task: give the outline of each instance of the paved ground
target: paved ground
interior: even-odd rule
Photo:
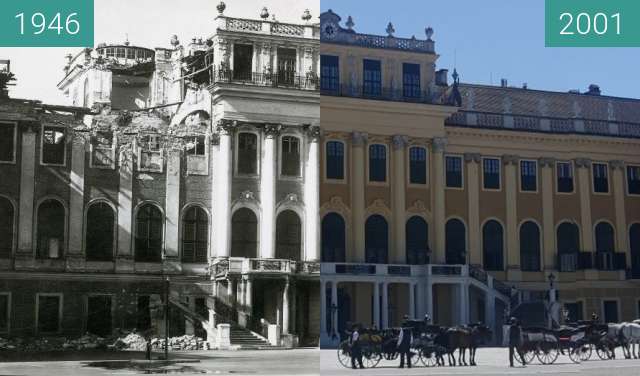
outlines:
[[[610,360],[606,361],[594,360],[576,364],[572,363],[567,356],[560,356],[555,364],[547,366],[541,365],[536,361],[526,367],[508,368],[508,350],[501,348],[486,348],[478,350],[476,357],[477,367],[438,367],[434,368],[416,367],[410,369],[398,369],[399,361],[383,361],[374,369],[357,370],[347,369],[338,363],[337,359],[336,350],[321,350],[321,375],[335,376],[340,375],[402,376],[407,375],[471,375],[475,376],[494,375],[516,375],[520,376],[539,375],[556,375],[615,376],[636,376],[640,374],[640,360]],[[621,357],[622,353],[618,351],[617,356]]]
[[[33,376],[52,376],[56,375],[71,376],[122,375],[159,374],[192,375],[206,374],[221,375],[319,375],[319,351],[315,349],[297,349],[291,350],[238,351],[180,352],[171,354],[170,358],[178,358],[182,361],[177,363],[163,364],[157,361],[150,363],[141,359],[142,354],[138,353],[87,353],[66,354],[64,360],[51,361],[51,356],[23,362],[8,361],[0,355],[0,376],[28,375]],[[131,362],[130,358],[139,359]]]

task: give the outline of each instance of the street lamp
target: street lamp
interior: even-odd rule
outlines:
[[[551,272],[548,276],[549,283],[550,289],[551,290],[555,289],[554,288],[554,282],[556,278],[556,276],[552,273]]]

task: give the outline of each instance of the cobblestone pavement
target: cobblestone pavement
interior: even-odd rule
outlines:
[[[123,375],[160,374],[185,375],[198,375],[202,374],[250,376],[257,375],[293,375],[310,376],[319,374],[319,349],[297,349],[292,350],[232,351],[205,351],[172,353],[170,358],[179,358],[182,362],[166,364],[157,361],[129,360],[133,358],[140,359],[140,353],[82,354],[74,354],[75,360],[54,361],[4,362],[0,363],[0,376],[18,375],[23,376],[52,376],[56,375],[71,376]]]
[[[508,350],[504,348],[483,348],[478,350],[476,357],[477,367],[444,367],[426,368],[422,366],[409,369],[398,369],[399,360],[391,361],[381,361],[378,367],[372,369],[358,370],[347,369],[338,363],[337,359],[336,350],[321,350],[321,365],[320,369],[323,376],[352,375],[393,376],[408,375],[471,375],[475,376],[486,375],[516,375],[520,376],[537,375],[559,375],[616,376],[636,376],[640,374],[640,360],[630,360],[620,359],[604,361],[600,360],[592,360],[579,364],[575,364],[566,356],[561,355],[553,365],[540,365],[536,360],[526,367],[508,368]],[[616,356],[623,357],[619,349]]]

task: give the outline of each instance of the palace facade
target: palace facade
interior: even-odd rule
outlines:
[[[342,25],[341,18],[330,10],[321,15],[321,165],[320,191],[322,318],[321,346],[333,346],[351,321],[380,329],[399,325],[404,315],[419,319],[428,313],[438,325],[451,325],[482,321],[491,325],[498,341],[505,314],[516,315],[530,323],[546,325],[564,313],[569,321],[588,318],[595,311],[606,323],[635,319],[640,313],[640,100],[603,96],[595,84],[586,92],[561,93],[509,87],[461,84],[454,69],[452,85],[447,82],[447,70],[436,70],[436,55],[432,28],[425,28],[426,39],[396,37],[392,23],[387,26],[386,35],[357,34],[351,16]]]

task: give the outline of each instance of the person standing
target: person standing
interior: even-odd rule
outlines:
[[[407,368],[412,368],[411,361],[411,353],[410,348],[413,340],[411,328],[408,326],[408,322],[405,320],[400,331],[397,343],[397,347],[400,357],[400,364],[399,368],[404,368],[405,358],[406,357]]]
[[[521,338],[521,329],[515,317],[510,317],[509,338],[509,357],[510,367],[514,367],[514,357],[516,352],[522,361],[524,367],[524,358],[522,354],[519,349]]]
[[[358,363],[360,369],[364,369],[362,358],[362,352],[361,350],[359,329],[358,325],[354,325],[351,333],[349,339],[350,350],[351,360],[351,365],[353,369],[357,369],[356,362]]]

